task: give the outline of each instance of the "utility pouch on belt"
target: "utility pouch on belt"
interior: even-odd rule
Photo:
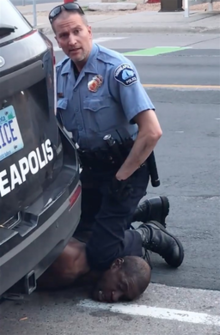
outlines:
[[[91,151],[77,149],[77,151],[80,163],[81,166],[87,168],[96,173],[98,173],[110,171],[114,169],[116,170],[120,167],[118,162],[114,162],[111,155],[107,149],[103,150],[104,149],[99,149]]]
[[[104,140],[108,145],[113,157],[113,159],[117,160],[122,165],[127,156],[131,149],[134,143],[133,139],[131,138],[124,140],[122,144],[120,144],[110,135],[105,135]],[[160,184],[156,163],[154,152],[153,150],[152,152],[146,161],[148,168],[151,180],[151,183],[153,187],[158,187]],[[143,165],[146,163],[142,164]]]

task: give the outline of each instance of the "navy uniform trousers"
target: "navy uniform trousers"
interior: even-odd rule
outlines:
[[[115,173],[109,175],[103,174],[94,175],[88,170],[84,169],[81,174],[82,190],[82,212],[80,225],[90,225],[92,228],[92,234],[87,243],[86,249],[88,262],[91,268],[103,271],[109,268],[115,259],[126,256],[138,256],[142,257],[142,242],[140,234],[130,228],[134,212],[141,198],[145,195],[149,180],[149,174],[147,164],[138,169],[131,177],[131,183],[133,190],[131,194],[126,198],[119,201],[113,196],[109,194],[108,188]]]

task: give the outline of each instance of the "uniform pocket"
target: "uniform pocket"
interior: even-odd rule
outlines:
[[[99,100],[101,99],[85,100],[84,103],[84,109],[85,109],[89,110],[93,112],[97,112],[103,109],[109,108],[110,106],[110,101],[107,101],[111,99],[107,98],[106,99]]]
[[[83,107],[84,112],[86,117],[85,118],[85,122],[87,127],[95,132],[99,132],[101,133],[111,128],[116,126],[117,122],[117,119],[115,115],[116,113],[117,106],[113,100],[109,97],[98,97],[96,98],[88,99],[84,100]]]

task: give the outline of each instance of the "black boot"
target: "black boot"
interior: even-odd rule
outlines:
[[[138,206],[135,212],[133,217],[132,222],[139,221],[145,223],[149,221],[154,220],[161,223],[165,228],[166,226],[165,219],[169,213],[169,207],[170,207],[168,198],[164,196],[160,196],[149,199],[147,199],[140,204]]]
[[[160,223],[153,221],[146,223],[141,225],[135,230],[140,233],[141,237],[142,237],[143,247],[162,256],[169,265],[176,268],[180,266],[183,261],[184,257],[184,250],[182,245],[180,241],[175,237],[166,231],[166,230]]]

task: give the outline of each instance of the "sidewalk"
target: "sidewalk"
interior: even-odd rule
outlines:
[[[160,5],[151,4],[143,4],[138,6],[137,10],[102,12],[86,11],[86,15],[94,33],[188,33],[220,33],[220,11],[213,11],[212,13],[203,11],[191,11],[189,19],[184,17],[184,12],[167,13],[158,12]],[[38,28],[48,35],[53,33],[48,20],[48,14],[50,9],[63,2],[56,2],[37,5],[37,22]],[[33,8],[31,4],[26,6],[18,6],[17,8],[21,11],[31,24],[33,24]],[[88,0],[78,0],[80,5],[85,8],[92,2]],[[97,0],[94,2],[101,2],[101,0]]]

